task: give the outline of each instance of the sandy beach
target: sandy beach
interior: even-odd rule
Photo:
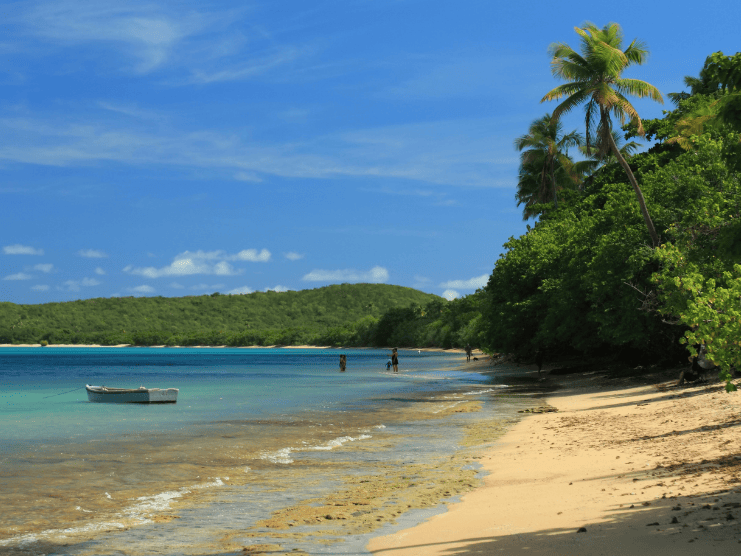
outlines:
[[[541,403],[558,411],[529,415],[506,433],[480,460],[488,474],[482,486],[464,495],[461,502],[449,505],[448,512],[434,516],[421,525],[371,540],[367,549],[380,556],[499,554],[575,554],[598,555],[631,554],[739,554],[741,545],[741,393],[727,394],[717,381],[697,386],[674,386],[679,370],[640,377],[611,378],[597,370],[590,374],[549,377],[542,381],[555,389]],[[522,374],[537,377],[537,371],[523,370]]]

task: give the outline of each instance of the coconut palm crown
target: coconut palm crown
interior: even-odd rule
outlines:
[[[549,197],[553,199],[554,209],[558,207],[557,189],[565,187],[573,187],[577,178],[573,170],[573,162],[568,155],[568,148],[581,146],[583,142],[582,136],[575,131],[563,135],[563,127],[561,122],[552,118],[551,113],[532,122],[527,133],[514,141],[515,148],[521,152],[521,161],[516,199],[519,205],[524,203],[523,218],[526,220],[540,213],[533,209],[533,205],[549,202]]]
[[[590,155],[592,146],[604,151],[611,150],[628,175],[629,180],[635,191],[654,246],[658,246],[660,242],[645,204],[643,195],[628,164],[620,153],[612,137],[612,117],[616,117],[623,126],[627,119],[636,125],[639,135],[645,135],[640,115],[625,96],[648,97],[663,104],[663,97],[656,87],[644,81],[621,77],[622,72],[631,65],[642,65],[648,59],[647,45],[635,39],[622,51],[623,35],[621,27],[616,23],[609,23],[601,29],[589,22],[574,29],[581,39],[580,54],[565,43],[553,43],[548,50],[552,57],[551,68],[554,76],[567,82],[553,89],[544,96],[541,102],[564,99],[553,111],[553,119],[559,119],[579,105],[585,105],[587,148]],[[597,141],[590,141],[591,137],[598,137]]]

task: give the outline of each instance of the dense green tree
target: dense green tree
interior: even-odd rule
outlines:
[[[549,50],[552,57],[551,64],[553,75],[568,82],[553,89],[544,96],[541,102],[566,98],[553,110],[553,118],[558,119],[579,105],[585,104],[587,139],[593,137],[592,128],[596,127],[593,134],[601,139],[596,143],[604,150],[609,148],[625,171],[634,190],[654,247],[660,245],[660,240],[648,211],[643,194],[627,162],[620,152],[612,137],[612,116],[616,117],[624,125],[626,118],[636,124],[638,133],[644,135],[640,117],[625,95],[651,98],[663,103],[661,94],[656,87],[644,81],[622,77],[622,72],[632,64],[644,64],[648,55],[647,46],[635,39],[625,50],[621,50],[623,39],[622,29],[615,23],[610,23],[601,29],[590,23],[585,23],[583,28],[574,28],[581,39],[581,55],[565,43],[553,43]],[[590,151],[593,146],[588,143]]]

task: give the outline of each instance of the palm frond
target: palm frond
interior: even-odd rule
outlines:
[[[550,91],[541,99],[541,103],[546,101],[557,100],[563,97],[580,93],[584,88],[584,84],[577,82],[572,82],[560,85]]]
[[[552,118],[557,120],[561,118],[563,115],[568,113],[583,102],[589,97],[589,90],[578,90],[569,96],[554,109]]]
[[[625,49],[624,53],[627,59],[633,64],[642,65],[648,60],[648,48],[645,42],[635,39],[634,39],[630,45]]]
[[[641,98],[648,97],[662,104],[664,101],[661,92],[654,86],[644,81],[635,79],[625,78],[615,79],[614,84],[615,88],[622,94],[629,94]]]

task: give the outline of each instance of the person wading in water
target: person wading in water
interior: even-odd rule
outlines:
[[[341,355],[340,356],[340,364],[339,362],[340,370],[341,372],[345,372],[346,368],[347,361],[346,356],[347,355],[343,354]]]
[[[399,372],[398,371],[398,359],[397,348],[393,348],[391,358],[392,365],[395,373]]]

